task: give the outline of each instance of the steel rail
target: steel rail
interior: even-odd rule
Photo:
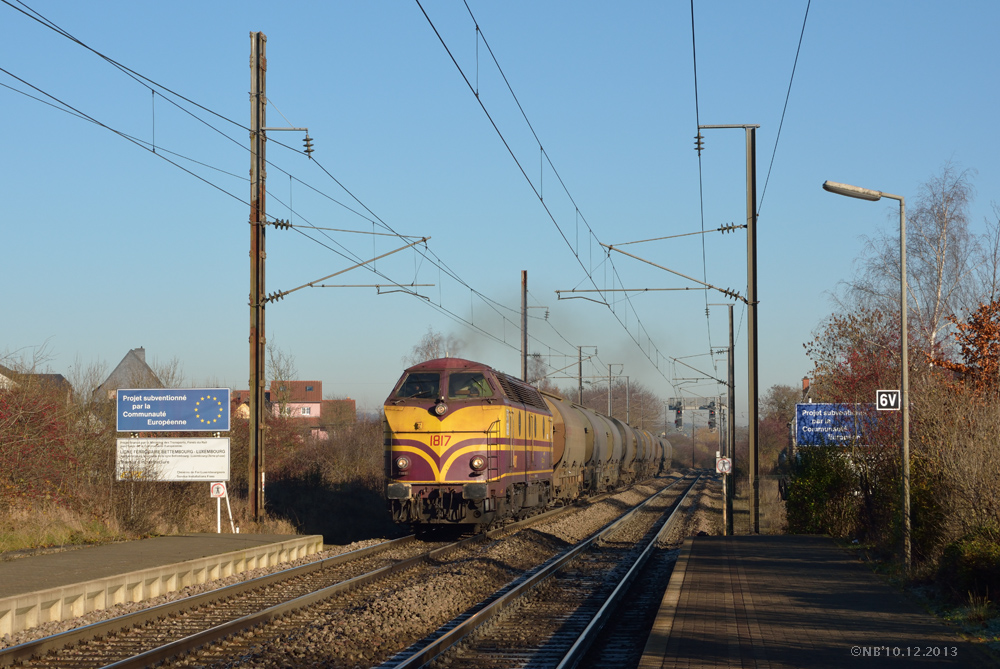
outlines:
[[[123,629],[139,626],[217,601],[241,595],[249,591],[344,563],[371,556],[383,551],[413,542],[415,535],[404,537],[327,558],[181,599],[45,637],[0,650],[0,666],[6,666],[48,653],[82,641],[115,633]]]
[[[413,669],[424,666],[514,603],[519,598],[557,573],[563,567],[598,542],[612,534],[635,514],[683,479],[678,479],[660,490],[618,518],[612,521],[586,539],[511,582],[480,606],[457,617],[428,637],[380,665],[378,669]],[[694,479],[689,487],[689,492],[698,479]]]
[[[689,495],[703,476],[699,475],[674,506],[671,512],[652,540],[648,543],[631,567],[577,639],[571,646],[555,669],[570,669],[578,665],[605,625],[636,577],[654,552],[665,533],[672,528],[676,515]]]
[[[213,603],[239,596],[260,588],[366,557],[411,543],[416,539],[415,534],[385,542],[196,595],[21,644],[0,651],[0,666],[8,666],[47,654],[81,642],[112,635],[124,630],[139,627]],[[210,644],[222,638],[268,622],[291,612],[379,578],[409,568],[422,561],[434,559],[465,546],[498,538],[572,510],[572,505],[550,510],[487,532],[463,539],[397,562],[322,589],[221,624],[105,666],[118,668],[147,666]]]
[[[270,607],[261,611],[227,622],[114,663],[106,665],[101,669],[140,669],[204,647],[222,639],[270,622],[354,588],[370,583],[384,576],[406,570],[422,562],[436,559],[463,547],[487,541],[533,525],[544,519],[567,512],[571,507],[561,507],[483,534],[479,534],[395,563]]]

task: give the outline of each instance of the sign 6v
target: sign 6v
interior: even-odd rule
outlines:
[[[876,409],[882,411],[898,411],[901,409],[900,394],[900,390],[876,390]]]

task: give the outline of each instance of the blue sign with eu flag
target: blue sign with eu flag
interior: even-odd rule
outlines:
[[[848,446],[855,444],[864,443],[864,435],[874,423],[870,404],[814,403],[796,404],[796,442],[798,446]]]
[[[210,388],[206,389],[117,389],[117,431],[122,432],[226,431],[230,430],[230,390],[226,388]]]

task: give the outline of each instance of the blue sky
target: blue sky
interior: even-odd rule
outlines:
[[[725,363],[706,354],[727,344],[727,316],[724,295],[694,290],[607,296],[613,308],[582,300],[557,300],[556,290],[693,286],[690,282],[622,256],[598,246],[717,228],[745,219],[743,131],[706,130],[700,195],[689,2],[468,2],[554,169],[546,162],[481,40],[463,2],[425,0],[422,4],[508,144],[508,151],[416,2],[71,3],[36,0],[28,6],[83,42],[158,84],[156,95],[97,56],[5,4],[0,5],[0,68],[121,132],[158,147],[158,154],[7,88],[0,88],[4,122],[0,150],[5,212],[2,277],[6,295],[0,350],[13,358],[45,345],[50,371],[65,373],[76,361],[117,363],[130,348],[145,346],[149,359],[179,359],[190,386],[212,381],[247,387],[249,311],[249,32],[267,34],[269,126],[306,126],[314,140],[316,164],[280,144],[301,148],[301,133],[270,133],[267,213],[302,225],[429,236],[428,252],[403,251],[376,263],[381,277],[362,269],[332,279],[339,284],[428,283],[419,297],[364,288],[308,288],[267,307],[267,334],[295,360],[300,378],[322,380],[325,392],[376,409],[403,369],[402,359],[429,328],[463,340],[461,354],[517,375],[520,271],[527,271],[532,308],[532,347],[559,368],[571,363],[578,345],[598,347],[589,373],[606,375],[608,363],[663,396],[718,394],[719,386],[671,359],[724,379]],[[947,162],[976,170],[972,223],[980,230],[998,193],[997,52],[993,44],[1000,8],[993,2],[813,2],[773,166],[769,169],[807,2],[696,2],[698,112],[701,124],[757,124],[760,385],[797,384],[812,369],[801,346],[833,307],[828,294],[851,275],[865,236],[896,225],[896,202],[869,203],[831,195],[820,188],[827,178],[911,197]],[[267,290],[287,290],[404,245],[411,239],[333,232],[271,231],[267,243]],[[717,286],[746,293],[746,240],[742,232],[697,236],[633,245],[625,250]],[[745,404],[746,314],[737,306],[737,399]],[[2,72],[0,84],[45,97]],[[162,159],[163,154],[203,178],[196,178]],[[162,85],[214,113],[174,97]]]

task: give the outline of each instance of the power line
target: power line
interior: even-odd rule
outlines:
[[[761,195],[760,201],[757,205],[757,212],[759,217],[760,211],[766,191],[774,161],[783,123],[787,109],[795,73],[800,52],[809,11],[811,4],[811,0],[808,0],[804,18],[794,61],[781,117],[765,183]]]
[[[87,50],[104,60],[141,85],[154,93],[159,89],[161,97],[178,109],[214,131],[246,151],[251,150],[238,140],[225,133],[163,94],[164,91],[216,117],[241,129],[249,132],[249,127],[242,124],[202,105],[151,79],[135,71],[85,43],[68,32],[20,0],[15,1],[25,9],[14,6],[9,0],[0,1],[29,18]],[[273,143],[299,153],[304,153],[299,149],[289,146],[277,140],[271,139]]]
[[[704,191],[702,156],[703,139],[700,133],[701,128],[698,89],[696,39],[694,5],[694,0],[690,1],[692,45],[692,55],[696,120],[696,145],[698,165],[700,220],[702,237],[701,239],[703,270],[703,282],[707,284],[707,258],[705,238]],[[712,339],[708,305],[708,296],[706,292],[705,297],[705,314],[708,340],[710,348]],[[717,372],[717,367],[713,363],[713,369]]]
[[[603,296],[592,274],[580,259],[578,249],[574,249],[566,234],[545,202],[539,187],[535,186],[501,130],[480,97],[476,88],[471,82],[419,0],[415,0],[419,8],[444,49],[460,74],[510,155],[558,232],[595,288]],[[497,65],[498,69],[534,136],[539,148],[542,160],[547,162],[560,183],[565,193],[579,215],[579,208],[537,136],[513,90],[502,70],[477,21],[466,3],[466,7],[477,28],[477,35],[482,36],[483,41]],[[612,314],[640,350],[670,385],[670,381],[623,322],[614,309],[610,308]],[[659,354],[659,350],[648,336],[648,332],[642,324],[629,298],[629,304],[640,325],[639,330],[647,335],[648,342]],[[588,230],[595,239],[598,238],[584,217]]]
[[[245,126],[214,111],[133,70],[86,44],[22,2],[18,1],[25,9],[17,7],[7,0],[0,0],[13,9],[98,56],[149,90],[154,96],[159,88],[162,97],[179,109],[247,151],[250,149],[163,94],[162,90],[241,129],[248,130]],[[13,91],[100,126],[147,150],[207,184],[246,205],[246,201],[199,175],[164,157],[159,153],[165,153],[245,181],[247,178],[165,149],[117,130],[78,110],[63,101],[5,70],[0,69],[11,77],[55,101],[57,105],[4,84],[0,84]],[[348,206],[269,161],[268,165],[286,174],[292,179],[375,225],[380,225],[402,239],[407,239],[383,221],[324,167],[314,160],[323,172],[367,212],[369,216]],[[489,306],[506,323],[517,325],[501,313],[501,309],[513,313],[517,311],[492,299],[475,289],[429,249],[417,252]],[[328,235],[323,228],[310,224],[306,226],[296,226],[296,232],[349,261],[359,257]],[[441,305],[431,303],[438,311],[484,335],[517,350],[514,346]],[[300,227],[308,227],[320,232],[329,240],[330,245],[302,231]],[[369,270],[396,286],[401,285],[371,266]],[[274,141],[279,145],[301,154],[301,150]],[[550,327],[565,341],[565,337],[549,322]],[[549,346],[535,336],[533,340],[544,346]],[[271,193],[276,202],[283,204],[280,198]],[[308,223],[305,216],[299,214],[300,219]],[[330,244],[338,245],[343,251],[334,248]],[[347,232],[339,229],[330,229],[334,231]],[[289,211],[295,212],[289,204]]]
[[[151,144],[120,131],[77,109],[59,98],[20,78],[4,68],[0,68],[0,71],[26,86],[53,100],[56,104],[5,84],[0,83],[3,87],[103,128],[127,140],[245,205],[249,206],[246,201],[199,175],[162,155],[166,153],[184,159],[245,181],[249,179],[225,171],[160,147],[158,151],[154,151]],[[453,320],[464,325],[497,342],[507,346],[513,350],[518,348],[443,306],[430,303],[433,307]],[[331,243],[340,246],[344,251],[338,250],[318,239],[303,232],[300,228],[305,227],[323,232],[324,229],[317,226],[294,226],[294,230],[311,241],[348,260],[356,260],[358,256],[324,233]],[[435,253],[431,262],[444,268],[450,277],[462,284],[485,302],[494,306],[494,311],[498,305],[514,313],[515,310],[500,304],[472,287],[445,264]],[[368,269],[395,286],[403,285],[373,268]],[[373,219],[391,231],[391,227],[372,213]],[[285,204],[275,194],[269,194],[280,204]],[[392,230],[392,234],[403,239],[407,237]],[[504,321],[513,325],[514,322],[501,315]],[[299,217],[308,223],[308,219],[300,213]],[[331,175],[329,176],[343,188],[342,184]],[[370,213],[370,209],[355,198]],[[345,187],[344,190],[354,197]]]
[[[147,144],[103,123],[54,96],[20,78],[4,68],[0,67],[0,71],[21,83],[56,102],[77,117],[90,122],[109,131],[146,150],[217,190],[242,203],[247,204],[244,200],[221,187],[164,156],[153,151]],[[17,92],[22,92],[9,87],[8,88]]]

